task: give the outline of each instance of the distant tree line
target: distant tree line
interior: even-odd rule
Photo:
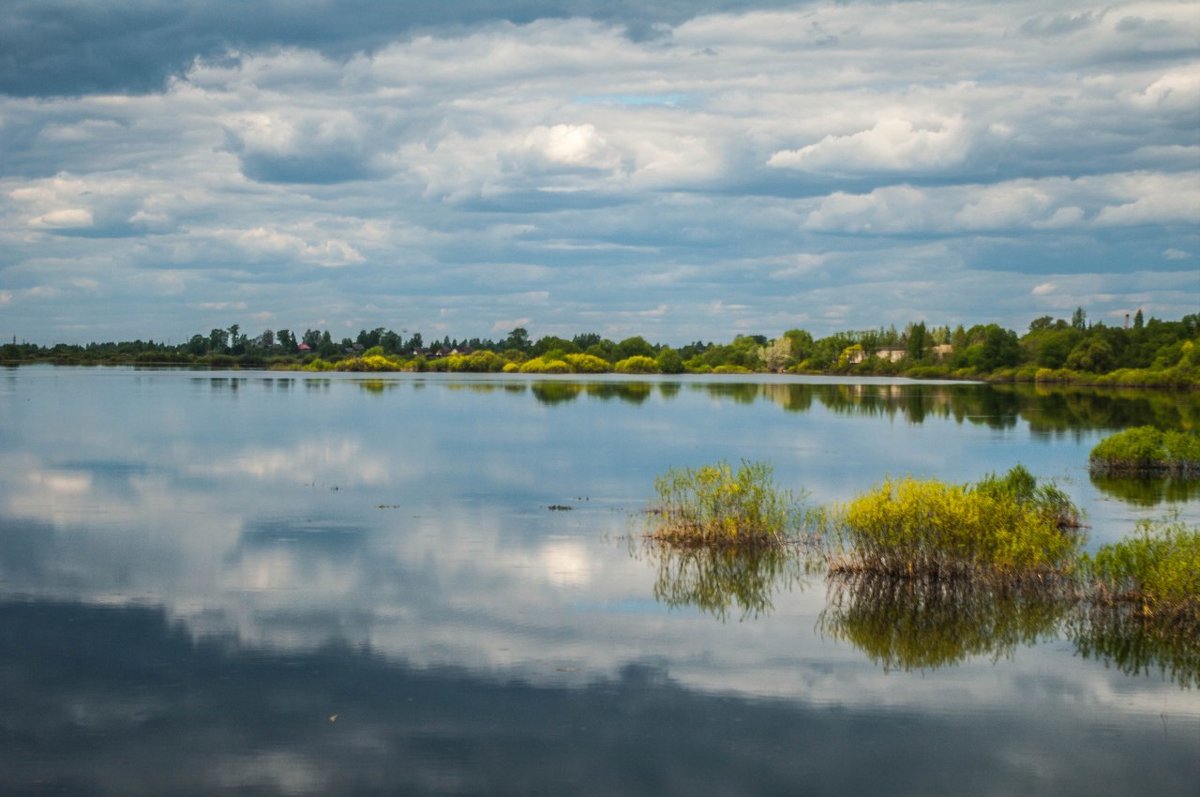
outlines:
[[[916,322],[904,326],[840,332],[818,339],[803,329],[792,329],[773,339],[760,335],[741,335],[726,343],[696,341],[676,348],[635,335],[616,342],[595,333],[580,333],[569,339],[553,335],[534,340],[521,326],[499,339],[446,337],[426,341],[420,332],[398,332],[384,327],[360,330],[356,337],[334,338],[328,330],[267,329],[252,338],[237,324],[192,335],[185,343],[174,345],[148,340],[44,346],[13,342],[0,346],[0,361],[6,363],[125,364],[366,371],[427,370],[544,373],[826,373],[868,375],[905,375],[918,378],[985,378],[1002,381],[1050,381],[1193,387],[1200,383],[1200,314],[1190,314],[1175,322],[1144,318],[1140,310],[1120,327],[1088,322],[1085,311],[1079,307],[1068,320],[1044,316],[1033,320],[1023,336],[994,324],[948,327]]]

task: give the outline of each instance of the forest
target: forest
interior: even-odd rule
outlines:
[[[1200,386],[1200,312],[1172,321],[1144,317],[1140,310],[1120,327],[1088,322],[1086,312],[1078,307],[1069,320],[1043,316],[1033,320],[1023,335],[995,324],[929,326],[923,321],[904,326],[840,332],[819,339],[803,329],[791,329],[776,337],[740,335],[725,343],[698,341],[676,347],[636,336],[614,341],[595,333],[533,338],[520,326],[501,339],[426,339],[418,332],[408,335],[380,327],[336,340],[328,330],[269,329],[251,337],[237,324],[195,334],[179,345],[147,340],[42,346],[15,341],[0,345],[0,363],[11,365],[39,362],[88,365],[126,365],[295,370],[670,374],[749,373],[837,374],[1187,388]]]

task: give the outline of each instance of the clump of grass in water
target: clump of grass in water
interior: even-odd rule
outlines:
[[[678,545],[729,546],[781,545],[789,542],[800,525],[801,516],[798,497],[774,485],[772,467],[765,463],[743,461],[736,470],[724,462],[697,468],[671,469],[655,479],[656,501],[650,510],[656,521],[650,535],[655,540]]]
[[[1200,434],[1181,431],[1163,431],[1150,426],[1127,429],[1104,439],[1093,448],[1089,457],[1089,466],[1092,473],[1100,475],[1175,475],[1200,478]]]
[[[1079,513],[1066,495],[1052,485],[1040,485],[1026,469],[1018,465],[1002,477],[990,476],[975,484],[955,485],[935,480],[891,479],[841,508],[834,517],[841,550],[831,554],[830,574],[861,572],[920,578],[993,577],[1008,581],[1066,575],[1072,571],[1082,540]]]

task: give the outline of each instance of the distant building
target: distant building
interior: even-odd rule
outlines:
[[[879,359],[891,362],[898,362],[908,357],[908,351],[906,347],[900,346],[887,346],[877,349],[872,355],[862,350],[857,350],[851,353],[849,359],[849,364],[858,364],[863,362],[871,356],[875,356]],[[949,344],[941,344],[931,347],[930,351],[935,359],[942,360],[949,356],[953,351],[953,346]]]

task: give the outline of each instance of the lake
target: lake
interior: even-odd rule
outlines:
[[[786,561],[671,557],[640,538],[655,476],[672,467],[757,459],[773,464],[777,481],[821,505],[847,500],[892,474],[966,481],[1022,464],[1039,478],[1052,479],[1087,513],[1089,549],[1129,534],[1139,519],[1200,520],[1200,493],[1195,484],[1091,480],[1087,452],[1107,433],[1144,422],[1177,429],[1200,425],[1200,397],[1191,394],[754,376],[640,380],[405,374],[371,375],[32,367],[0,371],[0,792],[92,794],[801,794],[1200,794],[1200,699],[1194,639],[1166,651],[1081,626],[1068,610],[1019,596],[969,593],[924,600],[827,588],[825,576]]]

